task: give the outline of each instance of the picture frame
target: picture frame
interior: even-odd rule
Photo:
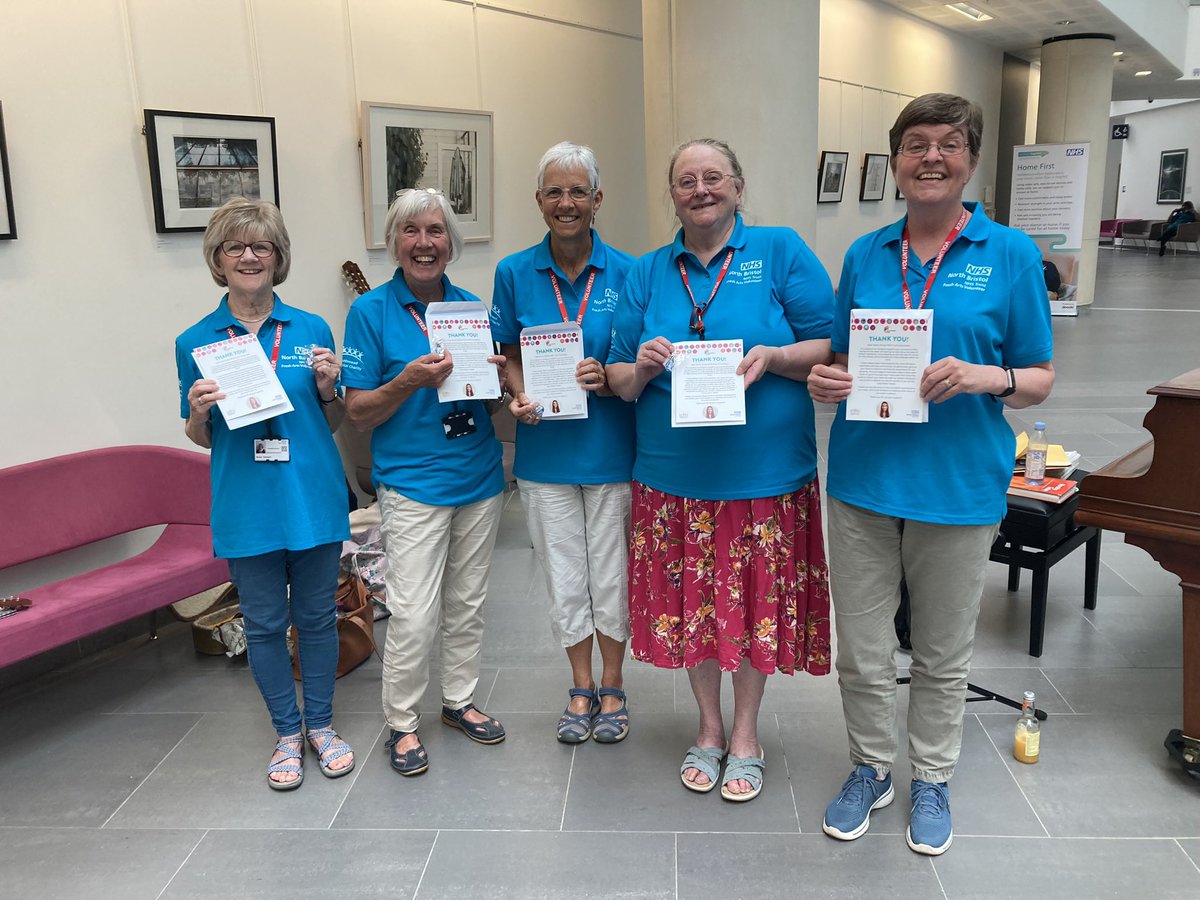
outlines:
[[[845,182],[846,168],[848,164],[849,152],[831,151],[822,151],[818,175],[817,198],[818,203],[834,203],[841,202]]]
[[[0,103],[0,195],[0,240],[16,240],[17,234],[9,162],[3,116],[3,107]]]
[[[385,248],[384,222],[390,203],[400,189],[419,188],[441,192],[450,203],[466,242],[480,242],[492,240],[493,178],[493,113],[489,111],[413,106],[366,101],[361,102],[362,165],[365,237],[368,249]]]
[[[864,155],[859,201],[883,201],[887,177],[888,155],[868,153]]]
[[[156,233],[203,232],[213,212],[232,197],[243,196],[253,200],[264,199],[279,204],[278,173],[275,121],[273,117],[246,116],[145,109],[144,117]]]
[[[1188,149],[1162,151],[1160,155],[1160,169],[1158,178],[1157,203],[1178,205],[1184,200],[1188,154]]]

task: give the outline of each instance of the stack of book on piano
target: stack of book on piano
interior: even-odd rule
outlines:
[[[1075,469],[1080,459],[1079,452],[1065,450],[1062,445],[1048,444],[1045,477],[1040,484],[1030,484],[1024,479],[1025,457],[1028,446],[1028,435],[1023,432],[1017,435],[1016,458],[1013,475],[1007,493],[1012,496],[1026,497],[1056,504],[1062,503],[1078,492],[1077,481],[1066,479]]]
[[[1014,475],[1011,479],[1007,494],[1011,496],[1025,497],[1055,504],[1062,503],[1078,492],[1077,481],[1071,480],[1047,477],[1039,484],[1029,484],[1022,475]]]

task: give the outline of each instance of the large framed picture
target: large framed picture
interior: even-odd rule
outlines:
[[[876,154],[866,153],[864,159],[859,201],[882,201],[884,195],[888,158],[887,154]]]
[[[1160,168],[1158,181],[1157,202],[1161,204],[1177,204],[1183,201],[1188,155],[1188,149],[1178,149],[1180,150],[1162,151],[1160,157]]]
[[[213,212],[231,198],[241,196],[253,200],[264,199],[279,204],[277,151],[274,118],[184,112],[147,109],[144,113],[156,231],[160,233],[204,231]]]
[[[366,240],[368,248],[385,247],[384,224],[388,207],[400,189],[415,188],[438,191],[447,197],[465,241],[487,241],[492,238],[493,116],[491,112],[362,102],[363,185]]]
[[[848,160],[848,152],[822,151],[818,176],[817,203],[841,202]]]
[[[0,171],[0,217],[0,240],[11,240],[17,238],[8,154],[5,134],[2,103],[0,106]]]

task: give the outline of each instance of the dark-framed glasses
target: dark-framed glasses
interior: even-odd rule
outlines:
[[[940,155],[944,157],[952,157],[962,155],[967,149],[966,141],[956,138],[952,138],[942,142],[930,142],[922,140],[914,140],[906,142],[898,148],[900,154],[910,158],[917,158],[924,157],[931,147],[936,147]]]
[[[249,247],[254,256],[260,259],[268,258],[276,252],[276,247],[274,243],[269,241],[256,241],[248,244],[244,242],[229,240],[221,243],[220,248],[224,255],[231,258],[240,258],[244,253],[246,248]]]
[[[698,339],[703,340],[705,332],[705,326],[703,320],[703,310],[699,307],[693,306],[689,324],[689,329],[698,334]]]
[[[704,172],[700,179],[692,175],[684,175],[674,181],[672,187],[676,192],[682,195],[690,194],[696,191],[701,182],[708,191],[716,190],[728,179],[738,177],[731,173],[724,173],[716,171]]]
[[[576,185],[567,189],[557,186],[548,186],[540,189],[541,198],[549,202],[559,202],[565,193],[572,201],[583,202],[590,198],[594,193],[594,189],[583,185]]]

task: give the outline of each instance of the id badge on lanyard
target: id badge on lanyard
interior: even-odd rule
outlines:
[[[274,435],[270,418],[265,422],[266,432],[253,440],[253,457],[255,463],[283,463],[290,462],[290,439],[280,438]],[[272,370],[276,372],[280,349],[283,326],[283,322],[277,322],[270,358]],[[237,336],[231,327],[227,329],[231,337]]]

